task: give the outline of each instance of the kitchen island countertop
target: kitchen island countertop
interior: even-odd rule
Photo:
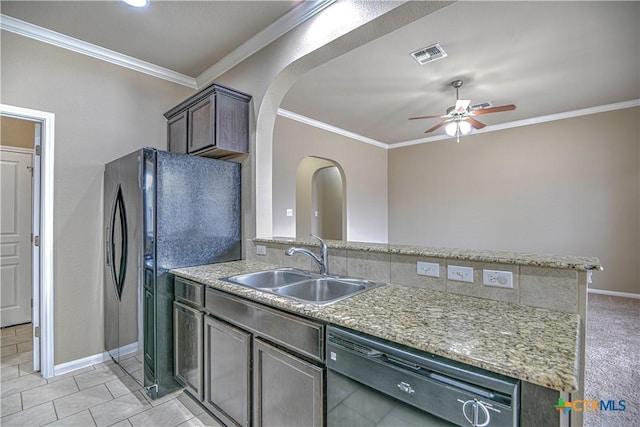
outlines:
[[[578,389],[578,357],[580,345],[580,317],[576,314],[553,311],[497,301],[391,284],[374,289],[327,306],[317,306],[220,280],[228,276],[276,268],[280,266],[250,261],[236,261],[224,263],[182,268],[171,270],[174,275],[205,284],[210,287],[291,312],[381,338],[558,391],[573,392]]]

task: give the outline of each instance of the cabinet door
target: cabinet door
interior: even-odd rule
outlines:
[[[174,374],[176,379],[190,391],[193,395],[202,401],[203,397],[202,391],[203,375],[203,313],[178,302],[174,302]]]
[[[323,382],[324,378],[323,369],[279,349],[259,339],[254,339],[253,363],[254,375],[254,426],[322,426],[324,409]]]
[[[216,126],[216,146],[221,149],[241,153],[247,153],[249,140],[249,121],[248,117],[249,111],[249,106],[247,101],[219,92],[216,96],[216,110],[215,114]]]
[[[185,111],[168,120],[167,127],[168,127],[167,140],[167,150],[176,153],[187,153],[187,111]]]
[[[210,316],[205,316],[205,405],[227,424],[231,423],[248,427],[250,422],[250,376],[251,334],[247,332],[217,320]]]
[[[188,109],[188,152],[193,153],[205,148],[212,148],[215,144],[214,138],[215,132],[215,123],[214,119],[215,105],[216,100],[215,95],[211,95],[194,105]]]

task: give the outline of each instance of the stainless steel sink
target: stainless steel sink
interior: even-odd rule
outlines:
[[[356,278],[331,275],[323,275],[291,268],[280,268],[282,269],[269,270],[228,277],[222,280],[257,289],[261,291],[283,296],[314,305],[327,305],[353,296],[374,288],[382,286],[386,283]]]
[[[250,287],[263,289],[268,288],[275,288],[309,279],[309,273],[299,270],[287,268],[282,269],[268,270],[229,277],[225,280],[238,284]]]
[[[295,284],[276,289],[274,292],[278,294],[283,295],[301,300],[312,302],[318,302],[325,303],[351,296],[366,290],[366,286],[329,278],[317,278],[308,280]]]

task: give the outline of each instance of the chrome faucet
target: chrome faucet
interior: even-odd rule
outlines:
[[[322,275],[326,275],[329,274],[328,267],[328,249],[325,241],[321,238],[315,235],[311,234],[312,237],[316,239],[320,242],[320,254],[319,256],[308,250],[307,249],[294,247],[290,248],[285,251],[285,255],[291,256],[297,253],[308,255],[317,265],[319,269],[319,273]]]

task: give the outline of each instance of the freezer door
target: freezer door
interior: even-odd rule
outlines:
[[[141,201],[139,182],[139,160],[142,151],[139,151],[105,165],[104,184],[104,282],[105,319],[104,326],[105,348],[113,359],[123,366],[133,365],[131,363],[123,364],[124,359],[137,356],[137,352],[141,351],[139,319],[141,312],[139,308],[140,256],[140,223]]]
[[[103,217],[104,265],[103,279],[104,283],[103,289],[104,307],[104,340],[105,349],[113,359],[118,360],[118,349],[119,299],[112,273],[113,265],[112,240],[112,214],[118,187],[118,166],[115,162],[105,165],[104,180],[104,213]]]
[[[119,284],[121,297],[119,311],[119,332],[120,362],[125,358],[134,357],[139,354],[141,350],[140,299],[142,276],[141,261],[141,222],[142,200],[139,182],[141,170],[140,165],[142,152],[138,151],[122,158],[120,162],[119,178],[122,212],[124,216],[123,225],[115,227],[120,230],[125,249],[119,255],[123,259],[118,271],[122,271],[121,280]],[[142,367],[139,365],[133,369],[137,369]],[[129,366],[130,362],[122,365]]]

